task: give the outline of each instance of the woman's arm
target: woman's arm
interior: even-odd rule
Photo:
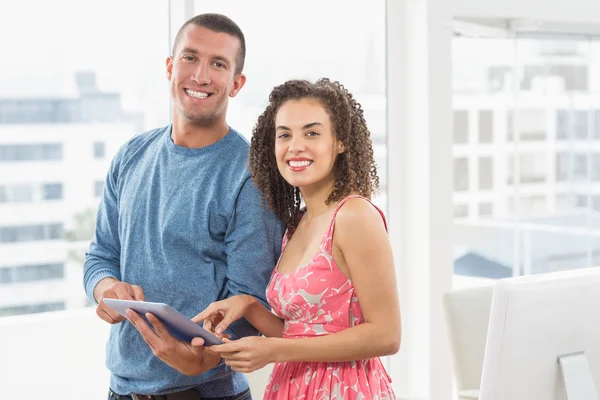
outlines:
[[[254,298],[252,298],[252,302],[244,314],[244,318],[266,337],[272,337],[281,338],[282,336],[284,323],[283,320],[268,310],[258,301]]]
[[[204,329],[214,331],[218,334],[222,333],[235,321],[243,317],[257,330],[267,337],[282,337],[283,327],[283,321],[264,307],[256,298],[250,295],[237,295],[221,301],[211,303],[208,307],[192,319],[193,322],[198,323],[203,322]]]
[[[401,332],[400,315],[393,259],[390,245],[382,219],[377,210],[365,201],[360,199],[351,199],[339,211],[335,221],[334,254],[338,266],[346,266],[353,281],[364,318],[364,323],[337,333],[311,338],[292,339],[248,337],[211,347],[214,351],[219,352],[232,369],[242,372],[251,372],[271,362],[305,361],[334,362],[352,361],[393,354],[397,352],[400,345]]]
[[[346,265],[354,285],[364,318],[364,323],[337,333],[313,338],[293,339],[272,339],[275,362],[298,361],[318,361],[327,362],[350,361],[394,354],[399,350],[401,338],[401,325],[394,264],[391,248],[382,218],[377,210],[364,199],[349,199],[340,209],[335,221],[334,254],[338,265]]]

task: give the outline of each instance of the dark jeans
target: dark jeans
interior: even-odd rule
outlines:
[[[224,397],[212,398],[200,397],[198,394],[197,400],[252,400],[250,389],[246,390],[236,395]],[[119,395],[115,393],[109,389],[108,400],[133,400],[133,397],[129,395]],[[180,396],[184,392],[180,392],[177,394],[165,395],[161,395],[151,396],[151,399],[160,400],[170,400]]]

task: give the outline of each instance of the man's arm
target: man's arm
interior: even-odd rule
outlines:
[[[125,320],[122,316],[104,304],[101,300],[105,297],[110,298],[144,300],[143,290],[138,286],[131,285],[120,281],[121,277],[119,261],[120,257],[120,242],[118,232],[119,211],[118,206],[118,167],[121,151],[112,162],[106,177],[102,200],[97,215],[95,234],[85,258],[83,281],[86,294],[92,303],[97,304],[97,313],[100,318],[110,323],[117,323]]]
[[[119,211],[118,198],[118,189],[117,185],[120,151],[113,160],[106,177],[102,198],[97,214],[95,233],[85,257],[83,282],[86,295],[92,303],[97,304],[99,299],[95,297],[94,290],[100,281],[106,278],[112,278],[117,281],[121,279],[119,262],[120,258],[120,242],[118,232]]]
[[[275,217],[261,197],[259,193],[249,177],[244,183],[237,197],[234,213],[231,220],[225,237],[227,252],[227,288],[230,296],[245,294],[253,296],[267,308],[266,288],[281,251],[281,242],[284,230],[284,224]],[[259,334],[244,318],[232,323],[225,333],[231,335],[232,339]]]

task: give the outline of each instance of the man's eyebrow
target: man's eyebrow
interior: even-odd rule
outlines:
[[[195,49],[187,47],[181,50],[181,53],[188,53],[196,55],[199,54],[199,51]],[[212,56],[213,59],[225,62],[229,64],[231,62],[227,57],[218,55],[216,55]]]
[[[187,53],[198,54],[198,51],[192,48],[186,47],[181,50],[181,53]]]

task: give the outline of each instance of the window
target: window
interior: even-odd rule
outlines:
[[[455,191],[462,187],[462,191],[454,195],[455,216],[464,215],[467,210],[457,210],[456,204],[476,205],[477,214],[457,224],[458,234],[454,241],[456,255],[475,254],[506,267],[505,276],[511,276],[514,270],[526,273],[548,272],[559,269],[597,265],[600,253],[600,232],[597,221],[600,210],[600,152],[597,147],[600,136],[600,111],[597,94],[600,90],[600,44],[588,37],[557,39],[520,37],[503,39],[469,38],[456,36],[453,40],[454,104],[468,110],[478,109],[479,142],[467,149],[454,149],[453,154],[477,161],[478,190],[464,190],[468,169],[467,161],[455,162]],[[482,262],[473,267],[473,277],[493,277],[488,265]],[[485,146],[497,139],[501,144],[507,138],[507,146]],[[531,248],[523,252],[525,236],[531,243]],[[486,218],[486,224],[476,224],[477,218]],[[532,266],[523,270],[523,265]]]
[[[34,225],[12,226],[0,226],[0,243],[22,242],[61,239],[63,234],[63,224],[48,224],[46,225]]]
[[[64,277],[64,264],[60,263],[55,264],[31,265],[15,267],[14,272],[14,279],[15,283],[34,281],[50,280],[55,279],[60,279]]]
[[[4,307],[0,307],[0,317],[5,316],[25,314],[29,314],[45,312],[65,310],[65,302],[56,302],[54,303],[46,303],[30,305],[24,305]]]
[[[480,157],[478,161],[479,161],[479,189],[482,190],[493,189],[493,161],[491,157]]]
[[[522,110],[517,113],[517,117],[516,126],[520,133],[520,140],[524,141],[535,140],[543,140],[546,136],[546,116],[545,111],[529,109],[530,110]]]
[[[454,218],[464,218],[468,217],[469,213],[469,209],[467,204],[455,204],[454,207]]]
[[[11,283],[13,282],[13,272],[12,268],[7,267],[4,267],[0,268],[0,284]]]
[[[587,139],[589,135],[589,128],[588,124],[589,112],[584,110],[572,110],[558,109],[556,115],[556,137],[559,139],[581,139],[579,140]]]
[[[93,152],[94,158],[99,159],[101,159],[105,157],[105,143],[103,142],[94,142],[93,147]]]
[[[15,185],[11,187],[12,191],[12,198],[13,202],[18,203],[24,203],[33,201],[33,188],[29,185]]]
[[[583,181],[587,180],[588,174],[588,154],[560,152],[556,154],[556,178],[558,182],[575,181]]]
[[[479,113],[479,143],[493,143],[493,112],[490,110],[481,110]]]
[[[17,283],[60,279],[64,278],[64,263],[55,263],[53,264],[25,265],[12,267],[0,267],[0,284]]]
[[[493,204],[491,203],[480,203],[478,206],[478,210],[479,216],[485,217],[488,216],[492,216],[493,214]]]
[[[454,140],[454,144],[464,144],[468,143],[469,132],[468,121],[468,111],[464,110],[455,110],[453,120],[454,127],[453,132]]]
[[[94,184],[94,197],[101,197],[103,193],[104,183],[103,181],[95,181]]]
[[[469,188],[468,163],[468,158],[456,158],[454,161],[454,191],[467,191]]]
[[[547,174],[546,161],[546,155],[543,153],[537,153],[533,154],[520,154],[520,163],[519,167],[520,171],[520,183],[537,183],[546,181]]]
[[[44,184],[42,187],[42,196],[43,200],[58,200],[62,199],[63,195],[63,187],[61,183],[54,183],[50,184]]]
[[[307,0],[302,3],[302,7],[282,8],[284,3],[274,0],[261,0],[261,8],[282,11],[286,18],[270,18],[268,25],[256,17],[256,4],[243,0],[233,0],[209,3],[205,1],[194,0],[194,10],[198,13],[213,12],[225,14],[234,20],[244,31],[248,49],[244,70],[248,79],[244,87],[230,103],[227,118],[230,125],[249,138],[258,117],[264,110],[271,89],[290,79],[307,79],[311,81],[324,77],[341,82],[361,105],[374,143],[385,143],[387,135],[386,117],[387,113],[386,82],[385,28],[386,24],[386,2],[382,0],[371,1],[367,7],[364,2],[356,0]],[[381,190],[373,200],[386,212],[386,193]],[[375,158],[385,160],[387,156],[380,147],[374,146]],[[353,27],[351,35],[341,35],[349,26]],[[333,18],[343,9],[343,18]],[[266,59],[269,67],[265,68]]]
[[[92,226],[99,200],[95,195],[97,178],[105,176],[115,152],[132,136],[170,123],[171,106],[165,78],[165,58],[170,52],[169,43],[175,35],[172,28],[184,22],[183,6],[174,1],[150,3],[143,0],[105,0],[100,7],[71,0],[54,0],[50,3],[41,1],[30,4],[0,2],[0,19],[5,33],[18,32],[25,23],[45,33],[41,44],[39,35],[19,35],[17,42],[10,34],[0,35],[0,48],[12,56],[10,63],[4,63],[0,77],[0,210],[0,293],[16,293],[10,285],[23,285],[13,297],[0,296],[0,316],[81,307],[87,304],[81,283],[83,270],[81,263],[93,231],[87,227]],[[37,68],[32,61],[32,49],[44,68]],[[67,237],[66,228],[77,231],[77,235]],[[140,9],[144,13],[143,23],[139,21]],[[89,18],[91,6],[95,18]],[[106,21],[110,21],[110,29],[106,30]],[[106,60],[119,60],[118,64]],[[70,266],[67,278],[66,265]]]
[[[0,146],[0,162],[11,162],[34,161],[43,161],[62,160],[62,144],[37,144],[35,145],[4,145]]]
[[[591,177],[593,181],[600,181],[600,154],[598,153],[593,153],[591,156]],[[600,120],[598,122],[600,125]]]

